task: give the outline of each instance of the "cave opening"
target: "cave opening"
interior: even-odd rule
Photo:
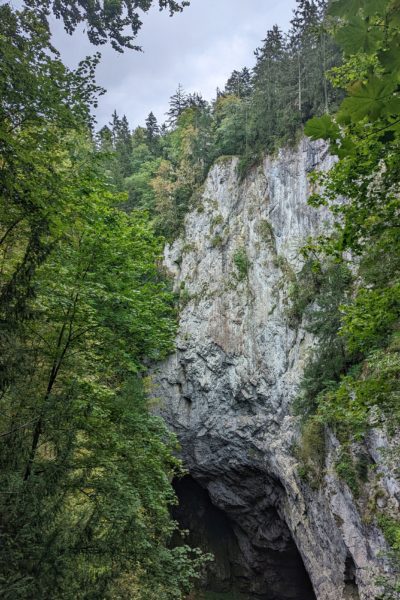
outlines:
[[[348,600],[358,600],[360,599],[358,587],[356,580],[356,566],[353,558],[348,551],[345,562],[344,580],[345,586],[344,593],[344,597]]]
[[[214,505],[207,490],[192,477],[188,475],[173,482],[179,505],[173,508],[173,516],[182,528],[189,532],[185,542],[194,547],[198,547],[214,556],[213,562],[209,564],[200,584],[197,598],[204,600],[315,600],[315,595],[308,575],[299,552],[285,524],[274,507],[268,508],[268,526],[280,528],[284,533],[279,542],[261,544],[241,527],[240,519]]]

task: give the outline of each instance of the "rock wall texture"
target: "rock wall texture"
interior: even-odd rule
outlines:
[[[378,528],[364,523],[347,486],[338,479],[328,456],[325,480],[319,490],[312,489],[300,479],[293,449],[299,434],[298,419],[291,415],[291,407],[312,340],[302,327],[290,328],[288,317],[288,292],[293,276],[302,266],[299,249],[305,239],[329,226],[329,215],[306,205],[311,190],[306,175],[315,168],[328,168],[331,162],[324,146],[303,140],[296,149],[282,151],[275,158],[266,158],[261,166],[239,182],[236,158],[222,159],[210,170],[199,205],[186,217],[184,235],[165,251],[165,264],[173,276],[183,304],[175,355],[159,367],[155,376],[157,396],[163,399],[162,415],[180,439],[184,461],[192,477],[206,489],[214,505],[225,512],[234,524],[241,551],[250,564],[256,565],[260,547],[285,552],[288,536],[293,538],[301,555],[318,600],[375,599],[376,577],[386,568],[381,555],[388,549]],[[278,572],[265,574],[266,585],[271,589],[280,576]],[[275,598],[297,598],[292,595],[280,595]],[[330,445],[334,453],[335,441],[332,437]],[[395,485],[388,476],[389,486]],[[377,441],[374,451],[379,454]]]

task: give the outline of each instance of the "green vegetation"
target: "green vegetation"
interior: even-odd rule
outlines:
[[[150,0],[115,0],[111,3],[91,3],[75,0],[64,2],[53,0],[27,0],[26,4],[31,8],[35,9],[35,13],[40,17],[41,21],[46,23],[50,12],[63,20],[65,29],[68,33],[72,33],[82,22],[87,26],[85,30],[91,43],[98,45],[104,44],[109,41],[114,49],[121,52],[126,48],[138,50],[141,49],[133,43],[142,25],[141,17],[143,12],[147,13],[152,6],[158,4],[160,10],[167,9],[171,15],[181,10],[190,3],[184,0],[180,2],[173,0],[160,0],[156,1]],[[130,32],[127,36],[127,28]]]
[[[307,120],[306,132],[312,139],[325,139],[338,160],[329,171],[312,174],[311,206],[328,206],[337,220],[332,234],[308,242],[304,267],[298,277],[276,251],[273,229],[266,220],[259,223],[260,238],[272,251],[285,283],[290,283],[289,324],[296,328],[301,322],[320,341],[308,360],[295,410],[302,416],[302,439],[295,450],[303,480],[317,488],[324,476],[327,430],[333,432],[339,442],[335,470],[356,497],[362,497],[364,483],[371,471],[364,443],[370,427],[383,426],[390,436],[400,429],[400,242],[399,234],[400,115],[399,0],[360,1],[332,0],[327,15],[327,1],[298,0],[288,35],[273,26],[257,50],[255,70],[236,70],[211,104],[197,93],[187,94],[180,86],[171,99],[167,122],[160,126],[151,111],[143,127],[132,130],[126,118],[114,113],[110,124],[95,134],[91,113],[102,91],[93,80],[99,55],[84,60],[74,72],[65,67],[50,42],[48,18],[52,11],[71,33],[83,22],[90,40],[97,45],[110,40],[115,49],[130,48],[141,25],[137,10],[147,12],[154,3],[175,13],[188,4],[184,1],[117,0],[111,3],[29,1],[21,12],[1,4],[0,8],[0,481],[0,596],[10,600],[37,598],[84,599],[183,600],[190,592],[206,557],[184,546],[170,547],[175,526],[168,511],[176,499],[169,481],[181,472],[176,441],[161,420],[151,415],[142,380],[149,362],[161,360],[171,352],[176,328],[176,300],[183,306],[192,299],[184,284],[177,299],[160,267],[164,241],[178,235],[189,207],[205,212],[199,198],[208,169],[218,157],[239,155],[239,174],[244,175],[266,151],[273,152],[284,143],[295,143]],[[399,562],[399,521],[387,511],[374,507],[375,517],[392,548],[394,560]],[[251,265],[244,246],[233,253],[235,276],[228,287],[246,279]],[[210,222],[211,247],[223,245],[226,234],[217,232],[224,220],[218,213]],[[384,600],[391,600],[400,590],[384,579]]]
[[[387,62],[397,31],[391,2],[385,2],[377,9],[371,6],[370,13],[364,12],[360,21],[372,19],[377,27],[382,23],[383,32],[368,42],[368,49],[351,55],[349,61],[333,72],[332,79],[346,85],[348,93],[335,117],[314,118],[307,124],[306,131],[313,137],[323,137],[330,140],[332,150],[340,159],[328,173],[315,173],[312,179],[321,184],[321,190],[310,199],[312,205],[328,205],[334,214],[340,216],[333,235],[310,242],[305,250],[310,258],[292,292],[292,311],[297,318],[305,314],[311,331],[320,337],[320,346],[309,366],[303,386],[301,410],[320,413],[329,423],[347,420],[353,437],[360,437],[367,426],[367,414],[372,405],[378,405],[393,416],[398,360],[399,284],[398,216],[396,210],[398,206],[398,149],[400,129],[396,117],[396,94],[389,109],[384,101],[367,101],[358,91],[375,85],[396,86],[399,65]],[[353,30],[347,23],[348,7],[340,0],[332,4],[332,16],[342,16],[336,37],[348,54],[347,38]],[[355,282],[347,265],[347,251],[360,255],[358,274]],[[357,403],[358,408],[351,420],[349,412]],[[348,203],[337,200],[340,196],[349,198]],[[353,422],[356,412],[360,427]],[[359,71],[365,64],[369,65],[367,71]],[[350,53],[357,52],[353,45]],[[364,81],[357,80],[361,73]],[[341,416],[339,406],[345,411]],[[379,394],[379,388],[386,392]]]
[[[378,516],[378,522],[384,533],[389,543],[395,552],[400,556],[400,519],[396,519],[389,517],[385,515]]]
[[[0,596],[7,599],[54,598],[66,599],[119,598],[179,600],[189,592],[203,559],[199,553],[184,546],[171,549],[170,541],[175,528],[168,509],[175,500],[170,481],[182,468],[174,455],[178,445],[161,420],[151,415],[141,381],[145,363],[165,357],[171,351],[175,330],[175,311],[170,287],[159,268],[164,240],[157,237],[147,215],[139,209],[129,214],[118,209],[126,199],[115,191],[104,174],[103,159],[92,143],[90,109],[96,102],[97,90],[93,78],[97,58],[84,61],[74,73],[66,69],[51,46],[47,25],[31,11],[14,12],[7,4],[0,7],[0,153],[0,356],[0,536]],[[120,122],[121,136],[126,135],[126,122]]]
[[[217,248],[223,245],[223,238],[220,234],[216,234],[211,240],[211,245],[213,248]]]
[[[273,228],[270,222],[265,219],[259,221],[257,228],[258,233],[263,242],[273,251],[276,251],[275,246],[275,237],[274,233]]]
[[[379,525],[382,530],[387,541],[391,548],[391,558],[396,573],[400,573],[400,521],[397,516],[395,517],[380,513],[377,519]],[[383,576],[379,578],[378,582],[384,590],[382,595],[378,596],[377,600],[397,600],[400,593],[400,582],[399,577],[393,581],[390,577]]]
[[[308,482],[311,487],[316,488],[320,485],[324,473],[326,440],[325,439],[325,429],[324,425],[316,420],[309,420],[303,424],[302,432],[301,443],[295,447],[294,454],[300,463],[299,474],[302,479]]]
[[[235,252],[233,256],[233,261],[237,271],[237,276],[239,280],[244,280],[247,276],[250,265],[245,248],[238,248]]]
[[[127,120],[114,114],[111,123],[98,133],[98,145],[104,156],[104,165],[112,182],[119,190],[128,192],[128,201],[123,205],[126,210],[140,208],[148,210],[158,232],[171,240],[179,234],[186,211],[198,204],[198,196],[210,167],[215,161],[224,163],[234,156],[239,156],[238,175],[245,175],[249,168],[257,164],[265,153],[275,151],[284,143],[294,144],[298,141],[304,124],[310,117],[335,108],[343,94],[325,76],[324,69],[340,64],[341,57],[337,46],[324,30],[326,0],[315,2],[298,0],[289,33],[285,34],[276,26],[267,32],[261,47],[256,50],[257,61],[252,73],[246,68],[232,73],[223,90],[217,90],[217,97],[211,102],[206,102],[199,93],[187,93],[180,85],[171,99],[166,123],[159,125],[153,113],[149,114],[144,127],[136,127],[130,136]]]
[[[330,5],[329,16],[336,40],[346,56],[344,64],[331,70],[329,76],[331,84],[345,88],[346,96],[334,116],[325,115],[311,119],[304,130],[311,138],[327,140],[338,161],[328,172],[314,174],[312,178],[318,190],[309,201],[314,206],[328,206],[337,219],[333,234],[311,240],[305,250],[313,268],[306,267],[293,290],[292,311],[297,320],[304,316],[308,327],[319,337],[319,347],[311,354],[296,409],[311,424],[329,426],[342,445],[336,464],[336,471],[356,496],[360,494],[369,469],[363,443],[370,427],[383,426],[390,435],[398,431],[400,424],[399,402],[400,346],[399,338],[400,308],[399,186],[400,102],[398,91],[400,68],[398,45],[398,2],[391,0],[364,3],[335,0]],[[398,524],[385,512],[378,521],[394,551],[398,551]],[[384,598],[396,598],[395,589],[387,582]]]
[[[213,217],[210,224],[210,229],[213,230],[224,222],[223,216],[220,214],[218,214]]]

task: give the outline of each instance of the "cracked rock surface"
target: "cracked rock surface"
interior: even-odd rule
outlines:
[[[291,415],[291,408],[313,338],[300,327],[291,327],[288,317],[288,295],[293,276],[302,266],[299,249],[309,235],[317,234],[329,226],[329,214],[306,205],[310,192],[307,174],[315,168],[327,169],[332,163],[324,145],[303,140],[296,149],[283,150],[274,158],[267,158],[241,182],[237,175],[237,158],[222,159],[210,170],[200,204],[186,216],[184,235],[165,251],[165,263],[185,304],[182,309],[175,354],[158,368],[154,376],[157,397],[162,399],[162,415],[180,439],[183,460],[192,478],[206,490],[213,505],[224,512],[233,524],[240,551],[243,573],[252,562],[257,571],[260,547],[284,554],[293,539],[296,544],[318,600],[375,599],[376,577],[385,567],[380,556],[387,549],[379,529],[363,522],[348,487],[337,478],[328,456],[327,473],[320,490],[311,489],[298,476],[298,465],[292,451],[299,434],[298,419]],[[273,575],[266,569],[263,582],[265,589],[278,589]],[[264,598],[297,598],[290,595],[276,595],[272,592]]]

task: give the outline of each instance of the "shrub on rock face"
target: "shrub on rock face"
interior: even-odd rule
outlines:
[[[236,268],[238,280],[242,280],[247,277],[250,265],[245,248],[240,248],[235,251],[233,257],[233,261]]]

